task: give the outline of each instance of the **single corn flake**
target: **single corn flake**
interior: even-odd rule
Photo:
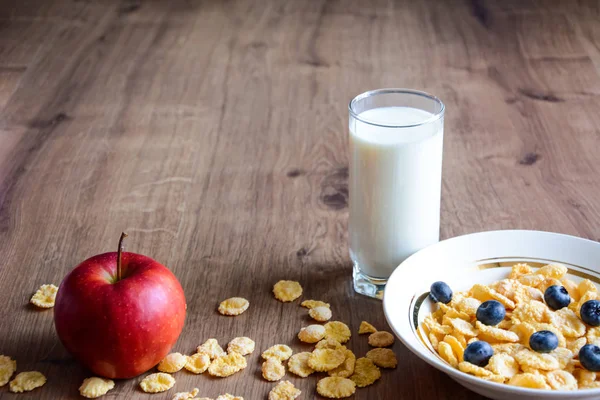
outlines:
[[[300,352],[302,353],[297,353],[291,356],[288,362],[288,367],[289,371],[296,375],[304,378],[310,375],[315,372],[308,364],[308,361],[311,355],[311,352]]]
[[[356,389],[356,384],[351,380],[346,378],[338,377],[328,377],[322,379],[318,381],[317,386],[317,392],[322,396],[328,398],[332,398],[336,399],[350,397],[355,393]]]
[[[285,280],[281,280],[275,284],[273,288],[273,292],[276,299],[283,302],[290,302],[295,300],[302,295],[302,287],[298,282]]]
[[[346,346],[343,345],[338,341],[334,339],[330,338],[326,338],[326,339],[319,341],[315,346],[316,349],[346,349]]]
[[[378,367],[369,358],[363,357],[356,360],[354,374],[349,378],[359,387],[365,387],[371,385],[381,377],[381,373]]]
[[[456,368],[458,365],[458,360],[456,356],[454,354],[451,346],[446,342],[440,342],[438,345],[438,352],[441,358],[443,359],[453,367]]]
[[[479,321],[476,321],[476,327],[479,331],[479,333],[485,341],[491,339],[502,342],[518,342],[520,338],[516,333],[483,324]]]
[[[494,375],[492,372],[486,369],[473,364],[469,362],[463,361],[458,364],[458,369],[463,372],[476,376],[481,377],[490,377]]]
[[[210,356],[205,353],[197,353],[188,357],[184,368],[189,371],[196,374],[200,374],[206,371],[210,365],[211,361]]]
[[[580,282],[578,286],[578,290],[580,297],[582,297],[587,293],[596,293],[599,291],[598,290],[594,283],[588,279],[585,279]]]
[[[578,284],[564,276],[561,280],[561,284],[568,292],[573,301],[574,302],[578,302],[580,298],[578,290]]]
[[[528,264],[521,263],[513,265],[511,272],[509,275],[509,279],[517,279],[519,276],[524,275],[530,274],[534,271],[533,270]]]
[[[526,367],[543,370],[549,371],[554,370],[559,368],[559,363],[557,359],[549,354],[539,353],[532,351],[528,349],[524,349],[516,353],[514,357],[521,367],[522,368]]]
[[[211,376],[223,377],[227,377],[232,375],[247,367],[247,361],[243,356],[235,352],[231,353],[217,358],[209,365],[208,371]]]
[[[303,342],[308,343],[316,343],[323,339],[326,333],[326,329],[323,325],[310,325],[306,327],[302,328],[298,334],[298,338]]]
[[[473,297],[482,302],[490,300],[496,300],[503,304],[506,308],[511,309],[515,308],[514,302],[506,297],[487,286],[479,284],[475,284],[470,291]]]
[[[337,367],[329,371],[328,372],[329,376],[333,376],[346,378],[352,375],[354,371],[355,367],[356,357],[352,351],[346,348],[345,353],[346,357],[344,361]]]
[[[308,365],[313,369],[320,372],[332,370],[342,364],[346,358],[346,352],[342,349],[315,349],[312,353],[308,360]]]
[[[498,353],[507,354],[513,356],[519,351],[526,348],[524,345],[517,343],[500,343],[498,344],[493,344],[491,345],[494,351],[494,354],[500,354]]]
[[[366,353],[366,357],[372,360],[377,367],[386,368],[395,368],[397,365],[397,359],[395,353],[391,349],[383,348],[376,348],[371,350]]]
[[[558,390],[574,390],[578,389],[578,384],[576,379],[573,375],[568,372],[561,370],[554,370],[556,371],[551,371],[546,374],[546,378],[547,382],[553,389]]]
[[[550,386],[546,382],[544,376],[540,374],[528,373],[521,373],[512,377],[508,382],[509,385],[517,386],[521,387],[539,389],[544,389],[549,390]]]
[[[332,316],[332,312],[331,312],[330,308],[322,306],[318,307],[316,307],[309,309],[309,316],[315,320],[320,322],[324,322],[330,320]]]
[[[586,335],[585,334],[585,339],[587,339],[586,344],[591,344],[600,345],[600,327],[594,327],[588,329]],[[584,338],[579,338],[581,339],[576,339],[579,340]]]
[[[196,348],[198,353],[203,353],[207,354],[211,360],[217,359],[216,358],[227,354],[222,348],[219,344],[217,340],[213,338],[209,338],[206,342]]]
[[[326,338],[330,338],[335,340],[342,344],[347,342],[351,336],[351,332],[348,326],[342,322],[338,321],[331,321],[324,325],[326,331],[325,336]]]
[[[452,326],[442,325],[431,317],[431,315],[429,315],[424,319],[423,324],[432,332],[430,333],[442,334],[444,335],[452,333],[453,329]]]
[[[568,269],[564,265],[556,264],[549,264],[537,270],[536,273],[544,276],[548,278],[551,278],[559,280],[567,273]]]
[[[263,362],[261,370],[262,370],[262,377],[268,381],[277,381],[283,378],[285,374],[285,368],[280,360],[274,358],[270,358]]]
[[[195,399],[195,396],[199,393],[199,389],[195,387],[192,391],[188,392],[179,392],[174,395],[172,399],[173,400],[186,400]]]
[[[522,322],[549,322],[549,320],[551,313],[550,309],[543,303],[539,301],[531,301],[520,305],[516,307],[512,314],[511,319],[515,324]]]
[[[451,335],[446,335],[443,340],[444,342],[448,343],[451,347],[454,354],[458,360],[458,362],[462,362],[463,360],[465,347],[455,336]]]
[[[593,383],[596,379],[597,375],[596,376],[596,372],[585,370],[587,369],[575,369],[573,372],[574,377],[577,379],[579,387],[583,387],[588,386]]]
[[[96,377],[85,378],[79,389],[79,392],[81,396],[88,398],[96,398],[100,397],[104,395],[109,391],[114,388],[115,384],[113,380]]]
[[[262,353],[262,358],[266,360],[270,358],[275,358],[279,360],[279,361],[283,361],[288,359],[292,356],[293,352],[289,346],[281,344],[273,345]]]
[[[523,275],[517,278],[519,282],[526,286],[535,287],[537,287],[547,278],[542,275],[534,273],[533,274]]]
[[[166,391],[172,388],[175,383],[175,379],[169,374],[160,372],[158,373],[154,373],[147,376],[139,383],[140,387],[144,392],[149,393],[157,393]]]
[[[560,280],[553,278],[547,278],[543,281],[542,281],[538,287],[539,290],[543,293],[551,286],[562,286],[562,282]]]
[[[232,340],[228,343],[227,349],[228,353],[236,352],[242,355],[247,355],[252,353],[255,349],[255,342],[251,339],[247,337],[237,337]]]
[[[329,308],[331,304],[316,300],[304,300],[301,304],[302,307],[308,308],[310,309],[318,307],[325,307]]]
[[[52,284],[45,284],[40,287],[32,297],[30,301],[34,305],[41,308],[52,308],[55,304],[55,300],[58,289],[58,287]]]
[[[236,316],[241,314],[248,309],[249,305],[249,301],[244,298],[238,297],[232,297],[221,302],[218,308],[218,312],[223,315],[232,316]]]
[[[372,333],[377,332],[377,330],[374,326],[369,323],[365,321],[362,321],[359,327],[359,329],[358,333],[361,334]]]
[[[219,395],[216,399],[217,400],[244,400],[243,397],[239,396],[235,396],[227,393],[223,395]]]
[[[578,354],[580,350],[587,342],[586,337],[581,337],[583,338],[572,339],[568,339],[567,342],[566,346],[572,353],[577,354]],[[596,343],[593,344],[599,345],[600,341]]]
[[[158,364],[157,369],[162,372],[170,373],[174,373],[179,371],[186,365],[188,360],[186,356],[177,352],[169,354]]]
[[[441,341],[437,335],[433,333],[430,333],[429,336],[428,336],[432,346],[434,349],[438,350],[439,342]]]
[[[44,385],[47,381],[45,376],[41,373],[36,371],[29,371],[25,372],[22,372],[16,375],[14,379],[9,384],[11,392],[15,393],[19,393],[33,390]]]
[[[566,368],[573,359],[574,357],[574,353],[568,349],[563,347],[559,347],[549,353],[547,354],[549,354],[557,360],[559,364],[559,368],[562,369]]]
[[[380,331],[373,333],[369,336],[368,340],[368,344],[373,347],[386,347],[390,346],[394,343],[395,339],[393,335],[386,331]]]
[[[268,396],[268,400],[293,400],[300,396],[301,391],[294,386],[291,382],[287,381],[281,381],[270,391]]]
[[[7,356],[0,355],[0,387],[1,387],[7,384],[17,368],[16,361]]]
[[[472,317],[476,315],[476,311],[482,302],[472,297],[464,297],[457,300],[455,309],[465,313]]]
[[[475,329],[471,323],[459,318],[454,318],[450,320],[451,325],[455,331],[465,336],[470,337],[474,337],[478,335],[478,333]]]
[[[561,331],[565,337],[580,337],[585,335],[586,331],[586,325],[579,319],[577,315],[573,310],[567,308],[563,308],[554,312],[550,316],[550,320],[551,324]]]
[[[509,379],[516,375],[519,371],[519,365],[515,359],[511,355],[503,353],[495,354],[490,358],[487,366],[485,368],[491,371],[495,374],[503,377]]]

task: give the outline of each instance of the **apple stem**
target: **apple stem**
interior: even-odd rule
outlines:
[[[124,232],[123,231],[120,237],[118,245],[117,260],[117,281],[120,281],[122,276],[122,271],[121,267],[122,261],[121,262],[123,248],[123,244],[124,240],[128,235]]]

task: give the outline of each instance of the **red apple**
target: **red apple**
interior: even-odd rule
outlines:
[[[66,348],[77,359],[96,374],[109,378],[131,378],[149,370],[168,354],[183,329],[186,312],[186,302],[182,287],[172,272],[151,258],[136,253],[122,252],[122,241],[127,234],[123,234],[119,240],[119,251],[97,255],[82,262],[65,277],[58,290],[54,310],[54,317],[57,334]]]

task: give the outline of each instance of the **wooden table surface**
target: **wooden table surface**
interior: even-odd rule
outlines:
[[[138,378],[119,382],[106,398],[170,399],[174,392],[199,386],[204,397],[228,392],[252,400],[265,398],[273,384],[260,379],[259,352],[274,343],[291,343],[294,350],[306,349],[294,337],[301,326],[308,324],[305,308],[275,301],[270,288],[279,279],[299,280],[306,296],[331,302],[334,318],[348,323],[354,334],[349,346],[360,356],[368,350],[366,338],[355,335],[361,319],[386,329],[381,303],[355,294],[350,283],[351,267],[347,246],[347,103],[355,94],[378,87],[411,87],[437,94],[447,105],[441,228],[443,238],[476,231],[509,228],[549,230],[600,239],[600,15],[598,2],[574,1],[278,1],[213,0],[165,1],[9,0],[0,2],[0,328],[0,353],[17,358],[19,371],[39,370],[49,378],[47,385],[27,395],[14,395],[1,387],[1,398],[45,399],[78,398],[78,386],[89,373],[68,355],[55,335],[52,311],[34,311],[27,302],[39,284],[59,282],[70,269],[93,254],[114,250],[121,230],[130,233],[127,249],[148,255],[170,267],[183,284],[188,302],[187,323],[175,349],[188,353],[210,336],[224,343],[239,334],[255,338],[257,346],[246,370],[224,380],[178,372],[176,387],[166,394],[148,395],[137,390]],[[372,386],[357,391],[354,399],[480,399],[397,344],[393,347],[401,363]],[[237,318],[217,315],[217,302],[232,295],[250,299],[250,310]],[[287,374],[307,398],[317,398],[315,377],[303,379]]]

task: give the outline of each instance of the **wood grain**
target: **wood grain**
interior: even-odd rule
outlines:
[[[0,300],[0,352],[17,358],[19,370],[40,370],[50,379],[45,387],[21,398],[49,399],[78,398],[77,386],[89,374],[68,355],[55,335],[51,311],[37,312],[27,305],[30,296],[41,283],[59,283],[68,270],[95,253],[114,250],[121,230],[129,232],[128,250],[146,254],[168,265],[182,282],[188,301],[188,318],[176,350],[188,353],[210,336],[224,343],[239,334],[255,338],[258,347],[246,370],[222,381],[178,372],[175,391],[199,387],[204,397],[230,392],[251,399],[264,399],[272,386],[260,378],[259,351],[275,343],[290,343],[296,351],[304,348],[294,336],[308,322],[304,308],[275,301],[269,290],[278,279],[300,280],[307,297],[330,301],[336,319],[347,322],[355,333],[361,320],[386,328],[380,302],[353,294],[350,278],[351,266],[347,249],[347,102],[359,92],[380,87],[413,87],[437,94],[447,105],[441,229],[443,238],[481,230],[509,228],[541,229],[600,239],[599,155],[600,137],[600,7],[598,2],[524,1],[311,1],[239,0],[169,1],[4,0],[0,2]],[[379,383],[356,392],[355,399],[480,399],[396,344],[393,348],[401,361],[396,371],[385,371]],[[244,296],[252,302],[249,311],[234,319],[216,314],[217,303],[228,296]],[[136,388],[140,378],[120,382],[107,398],[150,398]],[[308,398],[317,398],[314,379],[289,377]],[[354,336],[350,345],[359,356],[368,350],[366,338]],[[17,398],[2,387],[0,397]],[[165,393],[151,398],[170,399]]]

